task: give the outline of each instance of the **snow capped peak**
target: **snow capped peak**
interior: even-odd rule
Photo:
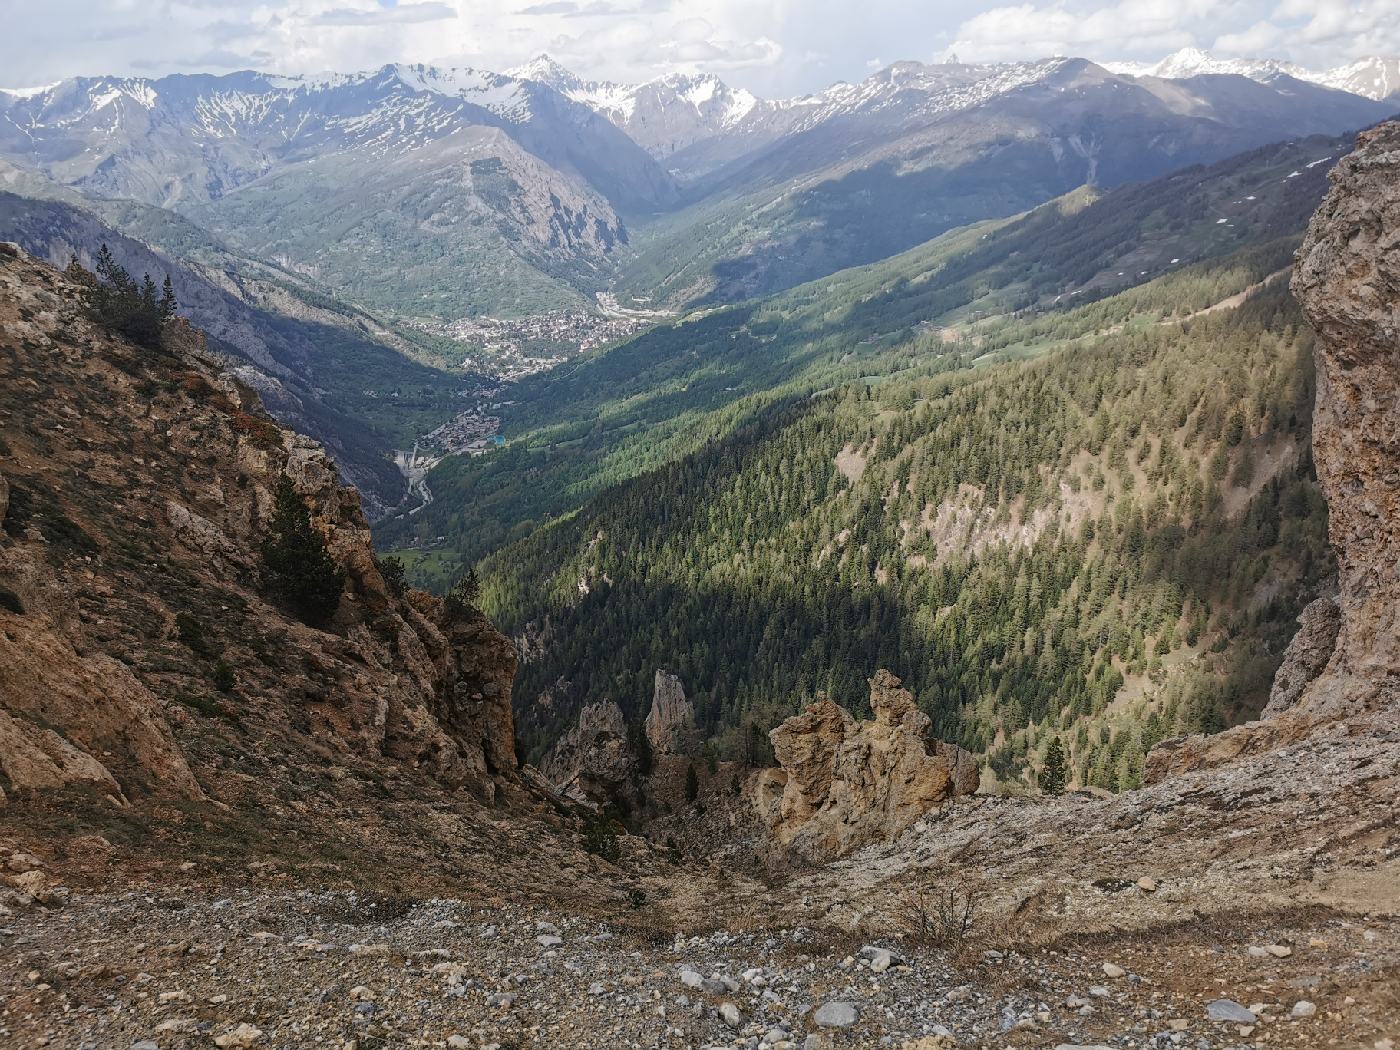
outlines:
[[[542,52],[528,62],[507,70],[506,75],[518,79],[529,80],[545,84],[566,93],[571,89],[582,87],[583,83],[579,77],[547,54]]]
[[[1117,75],[1150,76],[1166,79],[1182,79],[1200,75],[1238,75],[1262,82],[1268,82],[1282,75],[1377,100],[1400,97],[1400,58],[1369,57],[1329,70],[1312,70],[1292,63],[1270,58],[1219,57],[1204,49],[1189,47],[1180,50],[1155,63],[1143,62],[1104,62],[1104,67]]]
[[[22,88],[0,88],[0,95],[5,95],[19,99],[33,98],[48,93],[60,85],[63,81],[59,81],[46,85]]]
[[[1373,56],[1311,76],[1307,76],[1302,79],[1312,79],[1319,84],[1377,100],[1383,100],[1400,98],[1400,57],[1387,57]]]
[[[1271,59],[1220,58],[1203,49],[1190,47],[1181,49],[1150,68],[1148,75],[1169,79],[1178,79],[1201,75],[1240,75],[1256,79],[1263,79],[1289,71],[1284,64]]]

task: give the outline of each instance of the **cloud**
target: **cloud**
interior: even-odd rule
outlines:
[[[966,61],[998,61],[1062,55],[1109,58],[1129,53],[1159,56],[1197,42],[1192,25],[1210,14],[1214,0],[1121,0],[1115,3],[1092,6],[1063,2],[996,7],[963,22],[948,50]]]
[[[382,25],[391,23],[409,24],[450,19],[457,17],[457,10],[446,3],[425,0],[425,2],[388,6],[382,5],[375,8],[336,8],[322,12],[309,19],[310,25],[355,27]]]
[[[584,77],[636,82],[676,69],[722,73],[733,83],[771,97],[797,94],[869,75],[871,56],[929,61],[953,49],[965,60],[1014,60],[1066,53],[1101,60],[1155,60],[1178,47],[1194,45],[1230,54],[1264,54],[1317,66],[1337,64],[1371,53],[1400,53],[1400,0],[998,0],[155,0],[45,0],[41,3],[0,0],[5,10],[0,79],[17,88],[80,75],[256,68],[279,73],[364,70],[399,61],[505,69],[546,51]]]

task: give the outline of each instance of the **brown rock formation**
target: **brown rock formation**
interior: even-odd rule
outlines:
[[[645,731],[652,750],[658,754],[667,754],[682,750],[685,742],[683,738],[694,726],[694,706],[686,697],[683,684],[677,676],[659,668],[655,674],[653,700],[645,721]]]
[[[780,851],[810,862],[822,862],[843,855],[871,841],[894,838],[938,804],[976,789],[976,768],[969,755],[948,744],[936,744],[931,752],[928,740],[930,719],[917,708],[913,697],[890,672],[881,669],[870,681],[873,721],[859,722],[829,699],[820,700],[769,733],[780,768],[762,771],[754,785],[754,805]]]
[[[490,801],[517,783],[510,695],[516,660],[509,642],[479,617],[454,622],[435,597],[391,593],[379,571],[357,493],[340,485],[334,466],[315,442],[279,428],[263,412],[253,391],[204,362],[201,337],[184,325],[174,333],[176,349],[146,351],[95,327],[82,313],[77,285],[10,246],[0,245],[0,524],[0,783],[11,802],[68,789],[94,790],[121,803],[149,796],[222,799],[229,791],[259,791],[258,771],[306,761],[367,768],[389,764]],[[307,626],[268,598],[259,551],[280,477],[290,477],[346,577],[339,607],[326,631]]]
[[[1149,755],[1144,774],[1147,783],[1273,749],[1360,715],[1400,718],[1400,430],[1400,152],[1400,122],[1390,122],[1360,135],[1356,149],[1331,172],[1332,188],[1314,216],[1296,262],[1292,288],[1315,330],[1317,389],[1313,423],[1314,460],[1329,509],[1329,532],[1340,570],[1334,615],[1317,602],[1308,608],[1281,667],[1263,721],[1240,726],[1213,737],[1183,738],[1164,742]]]
[[[612,798],[618,788],[630,779],[636,768],[636,759],[628,745],[624,715],[620,707],[612,701],[606,700],[584,706],[580,711],[577,726],[559,739],[541,764],[541,771],[557,791],[574,800],[602,804]]]

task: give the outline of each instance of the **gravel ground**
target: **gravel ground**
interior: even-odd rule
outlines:
[[[1399,924],[1314,914],[1270,927],[1191,931],[1189,925],[1154,936],[1067,943],[1027,954],[966,942],[958,952],[848,939],[798,927],[687,936],[650,929],[646,902],[629,925],[515,906],[479,907],[459,900],[412,900],[337,892],[236,890],[223,897],[188,887],[77,894],[49,909],[31,905],[0,919],[0,1046],[129,1050],[190,1047],[479,1048],[730,1047],[1041,1047],[1072,1046],[1229,1048],[1381,1046],[1400,1037]]]

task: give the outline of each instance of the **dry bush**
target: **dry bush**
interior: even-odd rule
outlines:
[[[961,946],[973,932],[982,902],[982,894],[963,879],[935,879],[931,878],[907,891],[904,908],[904,923],[907,936],[916,943],[953,949]]]

